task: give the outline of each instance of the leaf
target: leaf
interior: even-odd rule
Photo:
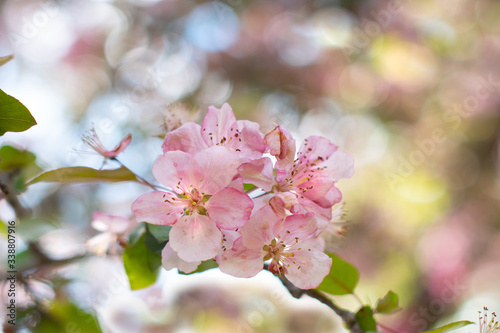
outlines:
[[[165,242],[169,240],[169,234],[171,227],[171,226],[166,225],[162,225],[146,224],[147,231],[152,234],[158,242]]]
[[[26,190],[25,181],[29,179],[43,171],[36,163],[36,156],[32,153],[28,151],[18,149],[8,145],[6,145],[0,148],[0,169],[9,175],[11,182],[18,193],[22,192]]]
[[[356,314],[356,318],[360,326],[365,332],[370,331],[376,331],[376,322],[373,316],[373,311],[371,307],[369,306],[363,306]]]
[[[244,188],[244,192],[246,193],[256,188],[256,186],[252,184],[245,184],[247,183],[243,184]]]
[[[424,333],[443,333],[451,331],[462,327],[467,326],[471,324],[474,324],[474,322],[468,321],[458,321],[440,327],[435,329],[423,332]]]
[[[204,271],[218,267],[218,265],[216,261],[212,259],[209,260],[205,261],[204,261],[200,264],[196,270],[190,273],[186,273],[179,271],[180,274],[185,275],[190,275],[196,273],[200,273]]]
[[[92,315],[86,312],[75,305],[67,301],[52,301],[46,311],[41,312],[40,323],[34,328],[33,332],[37,333],[50,332],[75,332],[98,333],[102,332],[96,318]]]
[[[397,311],[401,309],[399,306],[399,298],[397,294],[391,291],[389,291],[382,299],[377,300],[376,310],[374,310],[378,313],[389,314]]]
[[[124,265],[130,284],[131,289],[134,290],[145,288],[156,282],[158,270],[161,264],[161,254],[151,252],[147,247],[145,243],[146,234],[143,234],[135,244],[126,247],[123,254],[123,259]]]
[[[335,254],[328,253],[326,254],[332,258],[332,265],[329,273],[317,289],[328,293],[334,295],[341,295],[352,294],[359,280],[359,274],[356,268],[349,263],[341,259]]]
[[[6,56],[0,57],[0,66],[4,65],[5,64],[14,58],[14,55],[10,55]]]
[[[99,170],[86,167],[67,167],[49,171],[38,176],[27,183],[28,186],[39,182],[70,182],[74,183],[103,181],[110,182],[133,181],[137,181],[136,175],[127,168],[122,166],[121,168],[110,170]]]
[[[28,110],[23,104],[13,97],[0,90],[0,135],[4,135],[6,131],[15,132],[21,132],[26,130],[35,125],[36,125],[36,121]]]

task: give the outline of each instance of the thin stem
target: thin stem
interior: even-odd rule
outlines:
[[[115,157],[111,159],[117,162],[122,166],[129,170],[130,172],[134,174],[138,181],[144,185],[145,185],[151,188],[156,191],[157,190],[164,190],[163,188],[152,184],[147,181],[147,180],[135,173],[126,166],[119,160]]]
[[[364,333],[363,329],[359,325],[356,318],[355,314],[347,310],[341,308],[336,305],[332,300],[327,297],[321,292],[314,289],[305,290],[298,288],[294,285],[283,275],[278,275],[274,274],[277,276],[293,297],[298,298],[305,294],[317,300],[327,306],[331,309],[339,316],[340,316],[346,325],[351,331],[351,333]],[[268,270],[268,264],[265,264],[264,269]]]

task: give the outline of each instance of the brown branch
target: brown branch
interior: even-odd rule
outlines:
[[[305,290],[298,288],[294,285],[283,275],[276,275],[280,280],[285,287],[290,293],[293,297],[298,298],[305,294],[317,300],[327,306],[335,312],[341,318],[352,333],[365,333],[361,328],[358,323],[355,314],[347,310],[345,310],[337,306],[332,300],[327,297],[321,292],[314,289]],[[267,263],[264,267],[264,269],[268,269]]]

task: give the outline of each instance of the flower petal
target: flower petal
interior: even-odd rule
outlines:
[[[354,162],[353,158],[349,155],[341,151],[338,151],[331,155],[328,159],[324,164],[328,168],[324,170],[333,180],[337,181],[343,178],[349,178],[353,175],[354,171]]]
[[[329,208],[333,206],[334,204],[339,203],[342,199],[342,195],[340,191],[334,186],[332,186],[330,190],[326,193],[326,195],[314,201],[316,203],[320,206],[324,208]]]
[[[113,150],[109,151],[107,155],[110,157],[115,157],[126,149],[129,145],[132,139],[132,135],[130,134],[128,134]]]
[[[207,148],[207,144],[204,141],[201,136],[201,126],[193,122],[188,122],[183,125],[177,129],[171,132],[166,134],[164,142],[162,145],[163,152],[174,151],[182,151],[193,155],[198,152],[202,150]]]
[[[241,150],[240,157],[252,159],[260,158],[267,148],[267,146],[264,142],[263,135],[260,131],[260,127],[258,123],[253,122],[246,120],[238,120],[237,123],[241,135],[237,140],[233,140],[229,146]]]
[[[225,252],[218,262],[220,270],[225,273],[237,277],[242,277],[246,278],[253,277],[263,269],[263,256],[260,249],[249,249],[244,246],[241,237],[235,241],[232,249]]]
[[[256,186],[261,188],[266,191],[270,191],[272,187],[273,183],[273,165],[271,159],[267,157],[266,157],[246,163],[243,163],[238,169],[238,171],[243,180],[244,183],[250,183]]]
[[[208,194],[213,194],[226,187],[231,183],[233,179],[237,174],[237,169],[240,165],[238,155],[223,147],[213,146],[196,154],[191,161],[189,167],[189,178],[194,187],[203,193]]]
[[[288,131],[280,126],[277,126],[270,132],[265,135],[264,141],[269,147],[271,155],[277,157],[276,168],[278,172],[283,172],[292,165],[295,158],[296,146],[296,142]]]
[[[254,213],[249,220],[240,230],[242,236],[243,244],[250,249],[261,249],[263,245],[267,244],[283,229],[283,219],[277,216],[268,204]]]
[[[291,244],[297,241],[302,241],[314,235],[317,229],[317,223],[313,213],[308,213],[306,214],[299,214],[291,215],[286,218],[284,222],[284,228],[281,234],[282,238],[287,244]]]
[[[124,217],[111,215],[100,212],[95,212],[93,215],[93,220],[91,224],[93,228],[99,231],[107,231],[113,234],[117,235],[125,233],[131,229],[131,228],[135,227],[136,223]]]
[[[148,223],[162,225],[172,225],[176,223],[177,219],[183,215],[184,209],[187,205],[183,201],[172,194],[167,192],[157,191],[153,191],[143,195],[134,201],[131,208],[134,215],[139,223],[144,221]]]
[[[226,141],[235,134],[238,128],[234,114],[229,104],[225,103],[220,109],[213,107],[209,107],[201,128],[201,135],[203,139],[208,146],[212,146],[221,143],[221,141]]]
[[[180,271],[186,273],[190,273],[196,270],[199,265],[201,261],[188,262],[181,259],[174,250],[170,246],[168,242],[162,251],[161,258],[162,256],[162,265],[166,270],[170,270],[176,267]]]
[[[242,227],[248,220],[251,214],[252,209],[254,205],[252,199],[244,193],[230,187],[226,187],[212,196],[205,205],[207,213],[211,220],[215,222],[220,229],[233,229]]]
[[[310,289],[317,288],[321,283],[325,277],[325,276],[329,274],[332,262],[332,259],[322,252],[311,248],[311,251],[296,251],[294,257],[286,258],[285,263],[287,269],[286,278],[297,287],[303,289]]]
[[[169,236],[169,242],[171,247],[178,255],[182,259],[189,262],[207,260],[215,257],[218,253],[221,247],[222,238],[222,234],[213,221],[206,216],[196,214],[182,217],[180,218],[170,231]]]
[[[192,158],[192,156],[187,153],[180,151],[170,151],[159,156],[154,163],[152,169],[154,177],[162,184],[171,187],[176,193],[181,193],[187,189],[181,187],[182,184],[186,185],[189,180],[187,168]]]

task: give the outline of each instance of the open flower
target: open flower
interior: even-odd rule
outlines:
[[[99,255],[104,255],[109,251],[110,254],[114,255],[118,253],[119,244],[123,244],[127,242],[128,235],[132,232],[136,225],[136,223],[124,217],[110,215],[100,212],[94,212],[93,219],[91,226],[95,229],[102,232],[88,240],[86,245],[90,251]]]
[[[104,146],[98,135],[94,127],[82,136],[82,140],[94,150],[99,154],[107,159],[114,158],[119,154],[125,150],[131,142],[132,138],[131,134],[128,134],[115,148],[111,150],[107,150]]]
[[[260,187],[267,191],[272,191],[277,198],[271,204],[274,208],[281,207],[286,209],[295,214],[301,214],[311,212],[315,214],[318,219],[320,229],[325,229],[331,219],[331,207],[341,201],[342,195],[335,185],[338,180],[352,176],[353,172],[353,160],[348,154],[338,151],[338,147],[325,138],[314,136],[307,138],[299,149],[297,158],[293,159],[295,155],[294,141],[286,131],[278,127],[266,135],[265,139],[269,146],[271,154],[278,158],[275,165],[276,175],[273,174],[273,164],[270,158],[266,157],[245,163],[240,166],[239,172],[244,182],[248,182]]]
[[[225,147],[231,151],[238,153],[239,157],[244,159],[249,160],[261,157],[267,146],[263,143],[263,136],[259,130],[259,124],[248,121],[237,121],[229,104],[226,103],[219,109],[210,106],[201,126],[192,122],[188,122],[165,136],[165,140],[162,146],[164,152],[180,150],[187,153],[194,154],[202,150],[212,146],[220,146]]]
[[[237,173],[239,162],[238,156],[222,147],[214,146],[192,155],[181,151],[169,151],[157,158],[153,166],[153,174],[160,183],[173,189],[174,193],[155,191],[143,195],[132,204],[132,210],[138,220],[154,224],[167,225],[172,225],[169,236],[169,244],[182,260],[192,262],[214,258],[220,251],[223,240],[223,235],[220,229],[233,230],[242,226],[248,221],[253,207],[253,201],[244,193],[230,186]]]
[[[289,216],[284,219],[276,215],[270,206],[265,206],[253,214],[248,223],[240,229],[241,237],[235,241],[232,249],[224,253],[218,264],[222,272],[239,277],[252,277],[262,270],[264,261],[271,260],[268,270],[276,274],[283,274],[298,288],[307,289],[316,288],[323,280],[325,276],[329,273],[332,261],[321,249],[322,243],[318,242],[314,236],[317,230],[317,226],[313,214],[298,214]]]

